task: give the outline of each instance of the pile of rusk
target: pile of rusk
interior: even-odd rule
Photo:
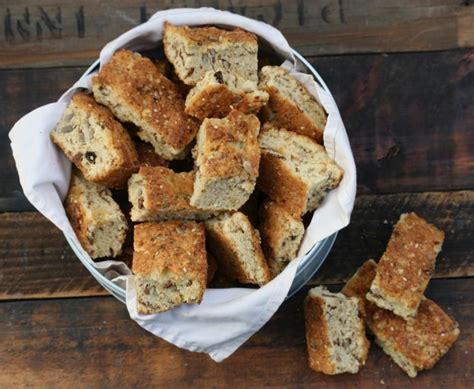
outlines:
[[[133,223],[133,270],[137,291],[137,311],[143,314],[159,313],[186,303],[200,303],[204,292],[214,276],[222,281],[262,286],[278,275],[297,254],[305,231],[302,216],[315,210],[328,192],[339,184],[344,173],[327,154],[322,144],[327,115],[315,98],[284,69],[278,66],[258,66],[258,43],[255,35],[239,29],[229,31],[211,27],[192,28],[165,23],[163,42],[165,59],[153,60],[127,50],[118,50],[92,79],[92,95],[82,91],[75,94],[51,136],[53,141],[75,165],[65,207],[72,225],[84,249],[95,259],[120,255],[129,229],[129,222],[110,192],[127,188],[131,205],[130,218]],[[434,237],[417,229],[420,236],[413,247],[405,248],[413,258],[390,252],[391,245],[402,252],[395,236],[377,268],[374,262],[367,262],[342,291],[350,297],[316,288],[310,291],[306,304],[307,339],[311,368],[330,374],[356,371],[365,363],[368,347],[362,316],[385,350],[413,377],[419,369],[430,367],[444,354],[458,335],[457,325],[436,305],[422,296],[430,275],[436,254],[427,250]],[[416,299],[405,308],[406,294],[389,297],[387,290],[394,286],[393,275],[409,280],[407,291],[416,286]],[[402,221],[395,228],[403,230],[408,221]],[[407,216],[406,220],[420,221],[414,216]],[[437,237],[438,249],[443,238]]]
[[[296,256],[305,231],[302,217],[317,208],[328,191],[336,187],[342,178],[342,171],[326,152],[322,144],[327,115],[315,98],[284,69],[278,66],[258,66],[258,43],[255,35],[239,29],[228,31],[212,27],[192,28],[165,23],[163,45],[166,59],[152,60],[129,50],[118,50],[92,79],[92,95],[82,91],[75,94],[51,136],[53,141],[78,168],[73,174],[65,208],[82,246],[92,258],[114,257],[120,254],[129,228],[125,215],[112,197],[111,189],[128,189],[134,246],[132,267],[137,288],[138,313],[149,314],[165,311],[184,303],[200,303],[205,289],[215,273],[228,281],[261,286],[269,282]]]
[[[306,336],[310,368],[328,374],[336,374],[345,372],[356,373],[366,362],[369,346],[365,329],[374,336],[375,340],[392,359],[398,365],[411,377],[416,377],[418,371],[431,368],[449,349],[460,334],[458,323],[449,316],[434,302],[423,295],[434,270],[436,258],[441,249],[444,238],[444,233],[418,216],[414,213],[403,214],[395,226],[385,252],[378,263],[372,260],[366,261],[349,280],[340,293],[330,293],[325,288],[317,287],[310,290],[305,301]]]

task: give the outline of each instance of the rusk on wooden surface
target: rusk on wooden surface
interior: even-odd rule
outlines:
[[[368,260],[360,267],[343,288],[342,292],[346,295],[352,297],[358,297],[362,300],[364,309],[364,318],[369,329],[375,336],[375,340],[392,359],[398,365],[412,378],[416,377],[419,371],[432,368],[448,351],[461,334],[457,321],[442,309],[438,304],[427,298],[423,297],[418,309],[416,316],[405,319],[388,310],[382,309],[366,298],[376,275],[381,262],[377,264],[372,260]]]
[[[379,307],[387,309],[404,318],[415,317],[425,289],[434,272],[436,258],[441,249],[445,233],[414,213],[402,213],[399,220],[395,225],[386,249],[379,261],[375,278],[367,295],[367,299],[373,302]]]
[[[310,59],[331,89],[346,125],[357,166],[358,180],[358,193],[393,193],[474,189],[474,177],[471,173],[474,165],[474,159],[470,150],[474,149],[474,106],[472,102],[472,81],[474,73],[474,50],[467,49],[432,53],[344,56]],[[81,75],[85,68],[67,68],[63,69],[45,69],[11,70],[0,72],[0,101],[15,101],[17,104],[0,104],[0,134],[5,137],[13,124],[23,115],[39,106],[56,100]],[[0,169],[3,179],[0,189],[0,211],[18,211],[27,210],[15,170],[9,142],[2,142],[0,146]],[[439,83],[440,78],[447,83]]]
[[[401,212],[414,211],[446,231],[446,236],[443,250],[437,260],[434,278],[459,277],[474,276],[474,258],[472,250],[472,218],[474,199],[474,191],[462,191],[458,192],[386,195],[382,196],[365,195],[357,197],[350,226],[340,232],[334,246],[322,267],[310,284],[315,285],[345,282],[367,258],[381,258],[392,231],[393,225],[398,219]],[[92,278],[68,246],[60,231],[39,213],[34,212],[0,214],[0,260],[4,277],[0,287],[0,300],[74,296],[103,295],[108,293]],[[130,252],[126,249],[121,258],[130,263]],[[47,281],[38,283],[38,278]],[[382,220],[380,214],[385,215]]]
[[[331,89],[343,116],[358,166],[359,194],[377,194],[358,197],[350,226],[340,233],[335,246],[313,283],[335,283],[347,279],[367,257],[380,257],[400,212],[415,211],[445,230],[447,235],[434,278],[474,276],[472,245],[474,117],[472,98],[474,59],[473,50],[459,47],[474,47],[473,10],[471,2],[454,0],[400,2],[371,0],[312,2],[308,0],[244,0],[239,2],[203,0],[198,5],[222,8],[265,21],[281,29],[292,45],[306,55],[346,54],[332,57],[309,58]],[[358,375],[328,377],[316,374],[307,368],[302,309],[304,290],[282,306],[273,319],[231,358],[217,365],[204,355],[183,351],[149,334],[131,322],[124,306],[111,297],[17,301],[0,303],[0,363],[0,387],[37,386],[39,381],[46,386],[62,385],[107,386],[175,385],[224,387],[230,384],[245,387],[277,386],[322,388],[384,385],[403,388],[413,382],[374,345],[366,366]],[[9,103],[0,105],[0,135],[6,140],[7,133],[18,118],[38,106],[54,101],[85,71],[86,67],[39,69],[45,66],[90,65],[106,42],[149,17],[156,10],[174,6],[198,6],[194,0],[145,2],[140,3],[84,0],[79,4],[74,2],[9,0],[0,11],[0,68],[16,68],[0,71],[0,101]],[[36,212],[0,214],[0,262],[2,266],[0,300],[102,295],[108,293],[88,274],[55,227]],[[451,280],[432,280],[426,294],[459,321],[462,333],[458,341],[433,370],[417,376],[417,387],[474,387],[474,380],[470,366],[474,366],[472,279]],[[0,212],[32,210],[21,193],[8,141],[0,142]],[[385,54],[392,52],[454,49],[458,50],[405,54]],[[348,53],[381,53],[374,55],[348,55]],[[126,374],[130,371],[140,371],[140,375]]]
[[[359,297],[348,297],[340,293],[332,293],[323,287],[316,287],[309,290],[304,302],[306,339],[310,368],[318,372],[331,375],[343,373],[357,373],[366,363],[370,344],[366,337],[365,324],[361,312],[362,307]]]
[[[342,374],[334,377],[317,374],[308,367],[304,332],[303,301],[308,287],[283,304],[272,319],[236,353],[220,364],[213,362],[207,355],[185,351],[153,336],[131,321],[126,308],[112,297],[100,298],[5,302],[0,305],[0,347],[9,351],[0,354],[3,367],[0,372],[1,387],[34,385],[40,381],[44,385],[54,386],[59,380],[66,387],[78,384],[96,386],[176,386],[177,381],[184,386],[200,387],[212,385],[223,387],[230,384],[240,387],[280,386],[318,388],[382,385],[381,381],[388,387],[405,387],[414,383],[376,345],[372,347],[365,367],[356,375]],[[472,279],[433,280],[426,294],[458,320],[463,332],[455,345],[431,371],[419,374],[415,382],[421,388],[446,387],[473,387],[474,381],[473,372],[465,367],[474,365],[473,341],[474,337],[474,304],[472,298],[474,287]],[[69,362],[81,367],[76,369],[69,368]],[[140,370],[140,374],[123,374]]]

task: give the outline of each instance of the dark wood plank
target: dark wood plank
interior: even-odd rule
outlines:
[[[11,151],[8,133],[15,122],[30,111],[42,105],[56,101],[64,91],[68,89],[80,76],[86,68],[64,68],[62,69],[39,69],[32,71],[0,71],[0,124],[0,203],[0,211],[20,211],[33,210],[29,202],[25,199],[20,186],[14,160]]]
[[[472,249],[474,191],[461,191],[461,192],[406,194],[375,196],[366,195],[358,197],[350,226],[341,232],[332,251],[312,284],[319,283],[337,283],[345,281],[363,261],[371,257],[377,259],[381,256],[391,233],[392,225],[402,212],[414,211],[446,231],[446,240],[436,266],[435,278],[474,276],[474,261]],[[0,300],[96,295],[106,294],[85,270],[69,248],[58,230],[42,216],[36,213],[0,214]],[[126,248],[125,259],[129,261],[130,253]]]
[[[330,88],[338,104],[350,138],[358,170],[359,193],[391,193],[421,191],[470,189],[474,187],[474,76],[474,50],[459,50],[453,52],[355,56],[318,58],[312,62]]]
[[[42,216],[38,213],[26,213],[16,214],[2,213],[0,217],[0,300],[9,299],[23,299],[55,297],[67,297],[105,295],[109,294],[93,278],[71,250],[61,232]]]
[[[325,57],[311,60],[327,82],[337,101],[348,131],[358,167],[359,193],[389,193],[436,190],[454,190],[474,188],[474,109],[474,50],[458,50],[433,53]],[[10,150],[6,136],[14,122],[24,114],[40,105],[53,101],[78,78],[85,68],[63,68],[59,69],[16,70],[0,71],[0,101],[15,102],[7,104],[0,104],[0,138],[6,140],[0,143],[0,211],[19,211],[26,210]]]
[[[147,333],[129,319],[126,308],[111,297],[97,298],[9,302],[0,304],[0,360],[2,367],[0,374],[0,386],[5,387],[43,386],[48,387],[111,387],[115,386],[126,387],[158,386],[163,387],[307,387],[316,388],[339,387],[375,387],[384,384],[390,387],[402,387],[414,384],[421,388],[440,387],[470,388],[474,385],[472,370],[474,363],[474,307],[472,298],[474,279],[436,280],[431,282],[427,294],[458,320],[461,330],[460,339],[432,370],[420,373],[416,379],[410,379],[373,343],[366,366],[356,375],[325,376],[314,372],[308,368],[305,342],[302,304],[306,290],[301,292],[284,304],[270,322],[231,357],[218,365],[205,355],[181,350]]]
[[[474,254],[472,250],[474,234],[473,216],[474,212],[474,191],[442,192],[386,195],[378,196],[362,195],[357,198],[350,225],[340,232],[332,251],[315,278],[311,284],[345,282],[365,260],[372,258],[378,261],[383,253],[392,232],[393,226],[398,220],[401,214],[412,211],[434,224],[445,232],[445,239],[442,250],[437,259],[436,266],[436,278],[474,276]]]
[[[130,0],[116,2],[109,0],[98,3],[92,0],[84,0],[79,3],[71,1],[31,0],[5,2],[0,11],[0,67],[30,67],[86,64],[96,57],[101,47],[108,41],[145,20],[157,10],[178,7],[190,7],[209,6],[227,10],[269,23],[280,29],[287,37],[291,45],[307,55],[438,50],[463,47],[472,47],[474,43],[472,24],[473,11],[468,2],[456,0],[426,1],[421,0],[380,2],[376,0],[360,0],[352,1],[332,0],[316,3],[309,0],[262,0],[222,1],[214,0],[144,1],[137,3]]]

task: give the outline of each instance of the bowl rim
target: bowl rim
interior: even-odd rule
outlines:
[[[326,259],[336,239],[338,232],[336,232],[331,235],[315,243],[312,247],[303,257],[300,262],[296,271],[295,277],[285,300],[288,299],[296,293],[314,276]],[[120,301],[126,303],[126,290],[101,274],[96,267],[94,267],[93,262],[84,255],[82,249],[78,247],[75,241],[65,234],[66,239],[75,254],[90,273],[101,285]],[[302,63],[306,69],[313,75],[322,88],[333,98],[332,94],[323,79],[308,61],[298,52],[295,49],[291,48],[292,53],[298,61]],[[100,65],[100,59],[96,59],[82,75],[80,79],[87,77],[91,73]]]

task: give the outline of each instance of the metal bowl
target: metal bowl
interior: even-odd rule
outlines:
[[[316,273],[324,262],[332,247],[337,237],[337,232],[332,235],[316,243],[302,259],[298,266],[294,280],[286,298],[288,299],[302,288]],[[126,294],[125,289],[106,278],[93,266],[88,258],[84,256],[83,251],[70,239],[66,235],[66,239],[74,252],[79,259],[97,281],[116,298],[125,304],[126,298]],[[291,49],[297,61],[308,73],[313,75],[322,88],[331,96],[331,93],[319,74],[305,58],[296,51]],[[100,60],[96,60],[84,74],[83,77],[88,75],[98,68]]]

